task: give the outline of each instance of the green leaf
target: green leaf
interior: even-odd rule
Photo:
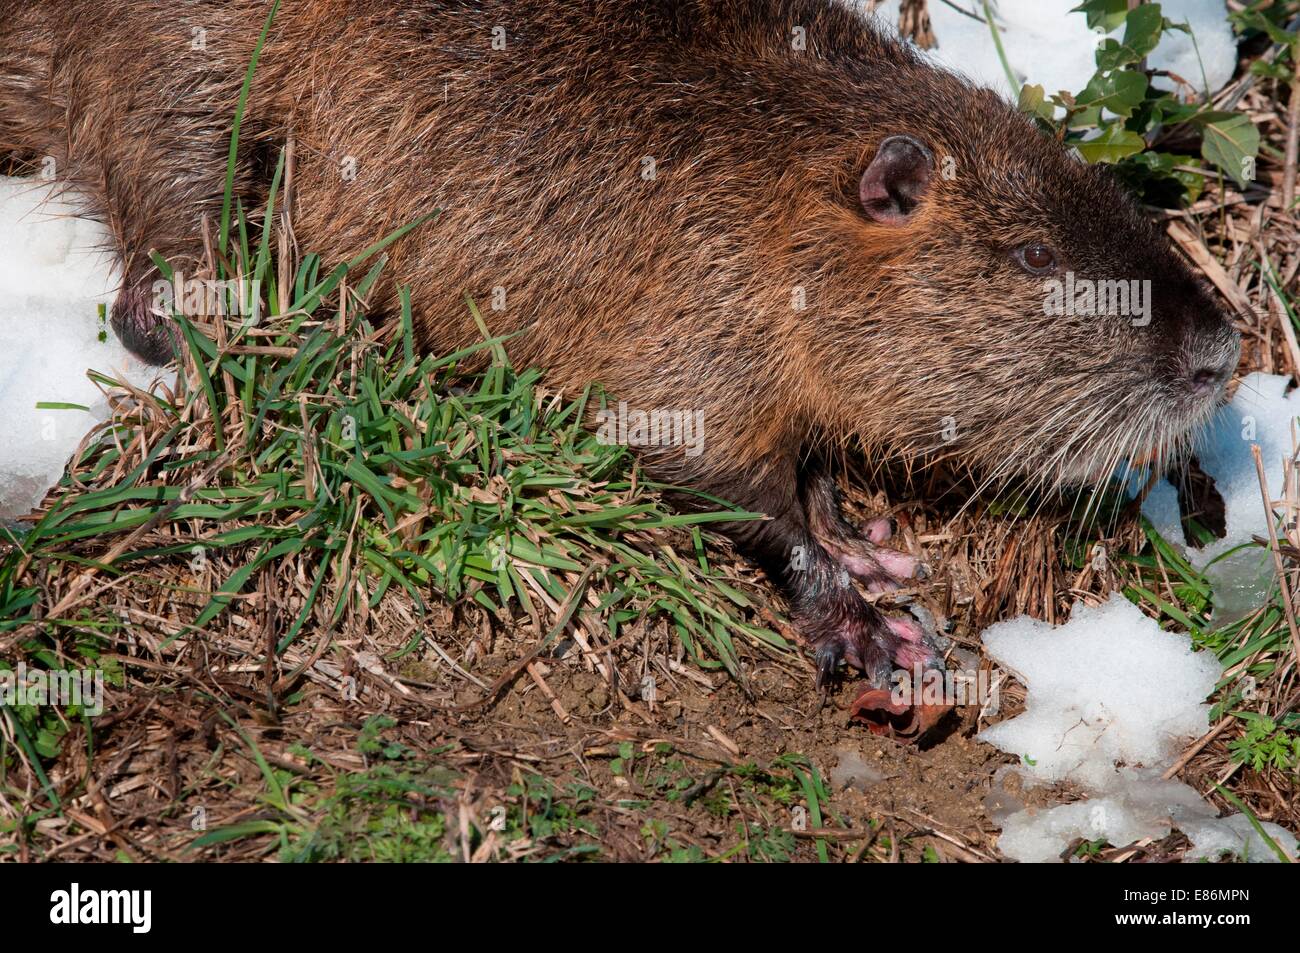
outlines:
[[[1158,44],[1165,21],[1159,4],[1144,4],[1131,11],[1127,17],[1123,45],[1136,53],[1140,58],[1150,53]]]
[[[1245,114],[1219,112],[1204,113],[1194,121],[1203,126],[1202,156],[1217,166],[1244,188],[1253,177],[1253,163],[1259,152],[1260,138],[1258,129]]]
[[[1190,161],[1187,157],[1177,156],[1175,154],[1155,151],[1147,151],[1141,154],[1132,157],[1131,162],[1157,174],[1167,175],[1172,173],[1175,163],[1181,161]]]
[[[1276,22],[1267,15],[1265,10],[1283,18],[1290,15],[1284,9],[1285,5],[1280,4],[1276,6],[1259,10],[1249,9],[1230,14],[1229,18],[1240,32],[1247,30],[1258,30],[1266,33],[1272,42],[1293,47],[1297,41],[1297,34],[1285,29],[1281,22]]]
[[[1157,47],[1163,30],[1175,26],[1164,19],[1159,4],[1145,4],[1128,13],[1123,43],[1107,38],[1096,53],[1096,65],[1102,70],[1113,70],[1138,63]]]
[[[1106,109],[1119,116],[1128,117],[1144,99],[1148,83],[1144,74],[1123,70],[1095,75],[1078,97],[1077,104],[1082,108],[1094,106]]]
[[[1078,6],[1073,8],[1071,12],[1084,12],[1087,17],[1088,26],[1093,29],[1100,27],[1109,32],[1124,22],[1128,11],[1127,0],[1086,0]]]
[[[1136,63],[1142,58],[1126,45],[1112,38],[1107,38],[1099,46],[1095,55],[1095,62],[1098,69],[1102,71],[1109,71],[1118,70]]]
[[[1198,158],[1189,155],[1152,151],[1147,151],[1124,160],[1130,164],[1146,170],[1155,178],[1171,179],[1177,182],[1184,192],[1184,200],[1189,203],[1195,202],[1203,192],[1206,177],[1213,174],[1207,171],[1189,171],[1181,167],[1199,168]]]
[[[1092,139],[1075,143],[1075,146],[1088,163],[1102,163],[1113,164],[1128,156],[1140,153],[1145,149],[1146,144],[1142,137],[1125,129],[1117,122],[1104,128],[1100,135]]]
[[[1027,84],[1021,87],[1018,105],[1019,110],[1027,114],[1037,116],[1050,122],[1055,117],[1055,105],[1046,98],[1044,88],[1040,85]]]
[[[1170,125],[1185,122],[1193,121],[1199,115],[1203,114],[1203,106],[1196,103],[1184,103],[1170,93],[1163,93],[1151,100],[1150,105],[1153,122]]]
[[[1261,78],[1289,82],[1292,72],[1289,66],[1276,61],[1271,63],[1259,58],[1251,64],[1249,70],[1252,75]]]
[[[1193,172],[1179,171],[1174,171],[1171,176],[1178,180],[1183,187],[1186,195],[1186,202],[1190,204],[1195,203],[1201,196],[1204,190],[1205,176]]]

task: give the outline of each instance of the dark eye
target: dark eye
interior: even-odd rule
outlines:
[[[1032,274],[1040,275],[1049,273],[1055,269],[1057,264],[1055,252],[1048,246],[1041,244],[1031,244],[1016,250],[1013,256],[1023,269]]]

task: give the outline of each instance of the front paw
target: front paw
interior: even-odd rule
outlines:
[[[924,574],[920,559],[883,545],[892,535],[891,522],[886,518],[874,518],[859,527],[848,521],[841,510],[838,490],[828,481],[823,479],[810,486],[806,499],[811,533],[826,552],[842,569],[873,592],[889,592],[899,589],[911,578]]]
[[[876,520],[866,526],[863,536],[819,538],[819,542],[840,566],[872,592],[890,592],[899,589],[911,578],[924,575],[923,566],[917,557],[877,544],[888,537],[888,521]],[[882,533],[877,524],[884,522],[886,529]]]
[[[811,642],[816,672],[815,685],[820,691],[831,682],[842,662],[862,670],[875,687],[884,688],[889,682],[894,668],[935,667],[940,664],[936,650],[930,638],[914,618],[886,616],[864,600],[850,588],[831,594],[826,594],[795,613],[795,623]]]

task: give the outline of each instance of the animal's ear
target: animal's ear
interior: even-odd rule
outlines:
[[[907,135],[894,135],[882,141],[860,181],[859,195],[864,211],[874,221],[886,224],[900,224],[907,221],[928,188],[934,164],[932,151],[917,140]]]

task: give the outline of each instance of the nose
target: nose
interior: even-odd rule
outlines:
[[[1209,394],[1217,390],[1225,384],[1232,372],[1223,365],[1217,367],[1203,367],[1193,372],[1190,379],[1191,388],[1194,394],[1201,396]]]

